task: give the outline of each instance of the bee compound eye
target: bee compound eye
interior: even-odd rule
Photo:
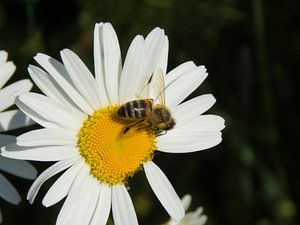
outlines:
[[[161,112],[162,111],[158,108],[155,108],[153,111],[154,114],[159,115]]]
[[[163,110],[162,115],[163,120],[167,122],[170,120],[171,116],[168,110]]]

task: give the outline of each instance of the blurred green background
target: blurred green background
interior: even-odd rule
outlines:
[[[39,51],[58,58],[60,49],[67,47],[76,51],[93,71],[92,58],[93,28],[96,22],[107,21],[112,23],[118,35],[124,57],[130,42],[137,33],[145,35],[156,26],[163,27],[170,40],[169,70],[182,63],[190,60],[206,66],[210,75],[191,97],[199,94],[213,93],[218,103],[208,112],[220,115],[227,120],[222,143],[212,149],[195,153],[178,155],[161,153],[156,154],[154,160],[168,176],[180,196],[189,193],[193,195],[192,210],[200,205],[204,206],[208,219],[208,225],[287,225],[300,224],[298,213],[300,208],[299,151],[298,140],[300,133],[297,129],[300,125],[297,91],[299,87],[300,34],[299,25],[295,22],[300,21],[300,1],[294,0],[288,1],[198,0],[88,0],[84,1],[66,0],[0,0],[0,48],[9,51],[9,59],[14,61],[17,66],[16,75],[11,81],[27,77],[27,64],[34,64],[32,57]],[[45,183],[33,206],[24,200],[19,207],[10,205],[0,199],[5,225],[53,225],[63,202],[47,209],[41,206],[41,199],[55,179]],[[129,181],[130,190],[141,225],[155,225],[166,221],[169,217],[150,189],[144,174],[140,172]],[[31,183],[27,181],[7,175],[24,197]],[[45,163],[34,163],[40,172],[51,164]],[[25,132],[20,130],[13,134]]]

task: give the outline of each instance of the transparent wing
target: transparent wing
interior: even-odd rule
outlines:
[[[136,99],[148,99],[149,97],[149,80],[150,80],[149,76],[146,75],[142,78],[141,78],[139,86],[140,87],[136,93],[135,95]]]
[[[159,67],[158,69],[156,69],[151,79],[150,85],[151,91],[151,96],[155,97],[154,98],[154,102],[158,101],[159,104],[165,105],[165,80],[163,72]]]

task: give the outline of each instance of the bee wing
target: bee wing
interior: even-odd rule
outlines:
[[[163,72],[159,67],[158,69],[156,69],[151,79],[150,85],[151,95],[152,96],[154,97],[154,102],[158,101],[160,104],[165,105],[165,80]]]
[[[136,92],[135,97],[138,99],[145,99],[149,98],[149,80],[150,80],[149,76],[145,75],[140,81],[140,86],[139,84],[140,89]]]

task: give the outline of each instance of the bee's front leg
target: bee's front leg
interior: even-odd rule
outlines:
[[[155,134],[157,136],[161,136],[166,134],[168,132],[164,130],[164,131],[157,130]]]

